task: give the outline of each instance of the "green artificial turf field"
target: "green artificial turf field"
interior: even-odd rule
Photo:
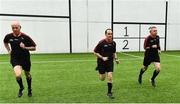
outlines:
[[[118,65],[115,64],[114,68],[113,79],[113,93],[116,99],[110,99],[106,97],[107,89],[107,85],[106,81],[100,81],[98,78],[98,74],[95,70],[96,64],[96,57],[92,53],[70,54],[35,54],[31,55],[32,65],[31,71],[33,80],[32,85],[33,91],[33,95],[30,99],[27,95],[27,86],[24,73],[23,74],[23,82],[25,87],[24,94],[21,98],[18,98],[17,95],[19,89],[17,84],[15,78],[13,71],[9,63],[9,59],[8,55],[0,55],[0,103],[12,103],[16,102],[33,103],[114,103],[112,102],[121,103],[140,103],[180,103],[180,52],[161,52],[161,71],[156,81],[158,86],[155,88],[152,87],[149,81],[152,75],[154,68],[153,63],[145,73],[143,77],[143,82],[141,86],[137,82],[137,78],[139,71],[142,66],[143,57],[143,53],[136,52],[126,53],[118,53],[118,56],[121,61],[122,62]]]

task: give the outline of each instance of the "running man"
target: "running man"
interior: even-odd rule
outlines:
[[[13,32],[6,35],[4,39],[4,45],[8,52],[10,56],[10,62],[13,68],[13,70],[15,73],[16,80],[19,85],[20,89],[19,90],[18,97],[22,97],[24,88],[21,76],[22,72],[22,70],[24,70],[26,77],[28,88],[28,96],[31,97],[32,95],[32,90],[31,86],[32,78],[30,73],[31,63],[30,59],[30,55],[29,51],[35,51],[36,49],[36,45],[34,41],[28,36],[20,31],[21,30],[21,26],[19,22],[18,21],[14,21],[11,25],[12,30]]]
[[[118,65],[119,61],[116,54],[116,44],[113,40],[112,35],[112,29],[106,29],[105,32],[105,36],[106,38],[100,41],[97,45],[94,50],[94,53],[97,57],[97,65],[96,70],[100,71],[99,72],[99,76],[100,80],[104,81],[107,74],[108,81],[107,82],[108,89],[107,96],[112,99],[114,98],[112,94],[112,82],[113,74],[112,76],[114,64],[113,61],[115,60]]]
[[[146,38],[145,37],[144,46],[145,52],[144,57],[143,66],[140,71],[138,81],[141,85],[142,81],[142,77],[143,73],[147,70],[148,66],[153,62],[155,67],[155,70],[154,70],[152,78],[150,80],[153,87],[155,87],[156,86],[155,79],[159,73],[160,71],[160,57],[159,55],[161,51],[160,50],[160,45],[159,36],[157,34],[157,27],[153,26],[149,28],[150,35]]]

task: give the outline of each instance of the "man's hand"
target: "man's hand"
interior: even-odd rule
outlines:
[[[103,62],[104,61],[107,61],[108,59],[108,57],[102,57]]]
[[[161,50],[158,50],[158,53],[161,54]]]
[[[8,54],[11,55],[11,50],[10,51],[9,49]]]
[[[152,45],[152,48],[157,48],[157,45]]]
[[[120,63],[119,59],[116,58],[115,60],[116,64],[119,64]]]
[[[20,45],[21,48],[25,49],[25,44],[21,42]]]

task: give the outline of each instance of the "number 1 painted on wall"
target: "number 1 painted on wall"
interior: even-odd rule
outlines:
[[[123,29],[125,29],[125,36],[124,34],[125,37],[130,35],[127,34],[127,26]]]

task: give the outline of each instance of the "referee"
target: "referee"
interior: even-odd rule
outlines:
[[[12,66],[15,73],[17,83],[18,83],[20,88],[19,90],[18,97],[22,97],[24,88],[21,76],[22,72],[22,70],[24,70],[26,77],[28,88],[28,96],[31,97],[32,95],[31,83],[32,79],[30,72],[31,64],[30,58],[30,54],[29,51],[35,51],[36,49],[36,45],[34,41],[28,36],[20,31],[21,30],[21,26],[19,22],[17,21],[13,21],[11,25],[12,29],[13,32],[6,35],[4,39],[4,45],[8,52],[10,56],[10,62]]]
[[[155,67],[155,70],[154,70],[152,78],[150,80],[153,87],[155,87],[156,86],[155,79],[159,73],[160,71],[160,59],[159,55],[161,51],[160,50],[160,45],[159,36],[157,34],[157,27],[153,26],[149,28],[150,34],[146,39],[145,37],[144,46],[145,51],[143,65],[144,65],[141,69],[139,75],[138,81],[141,85],[142,81],[142,77],[143,73],[147,70],[148,66],[153,62]]]
[[[108,89],[107,96],[112,99],[114,98],[112,94],[112,80],[113,74],[112,76],[113,71],[113,67],[114,65],[113,60],[115,60],[118,65],[119,61],[116,54],[116,43],[113,41],[112,36],[112,29],[106,29],[105,32],[105,36],[106,38],[100,41],[97,45],[94,50],[94,53],[97,57],[97,65],[96,70],[100,71],[99,72],[99,76],[100,80],[104,81],[107,74],[108,79],[107,83]]]

